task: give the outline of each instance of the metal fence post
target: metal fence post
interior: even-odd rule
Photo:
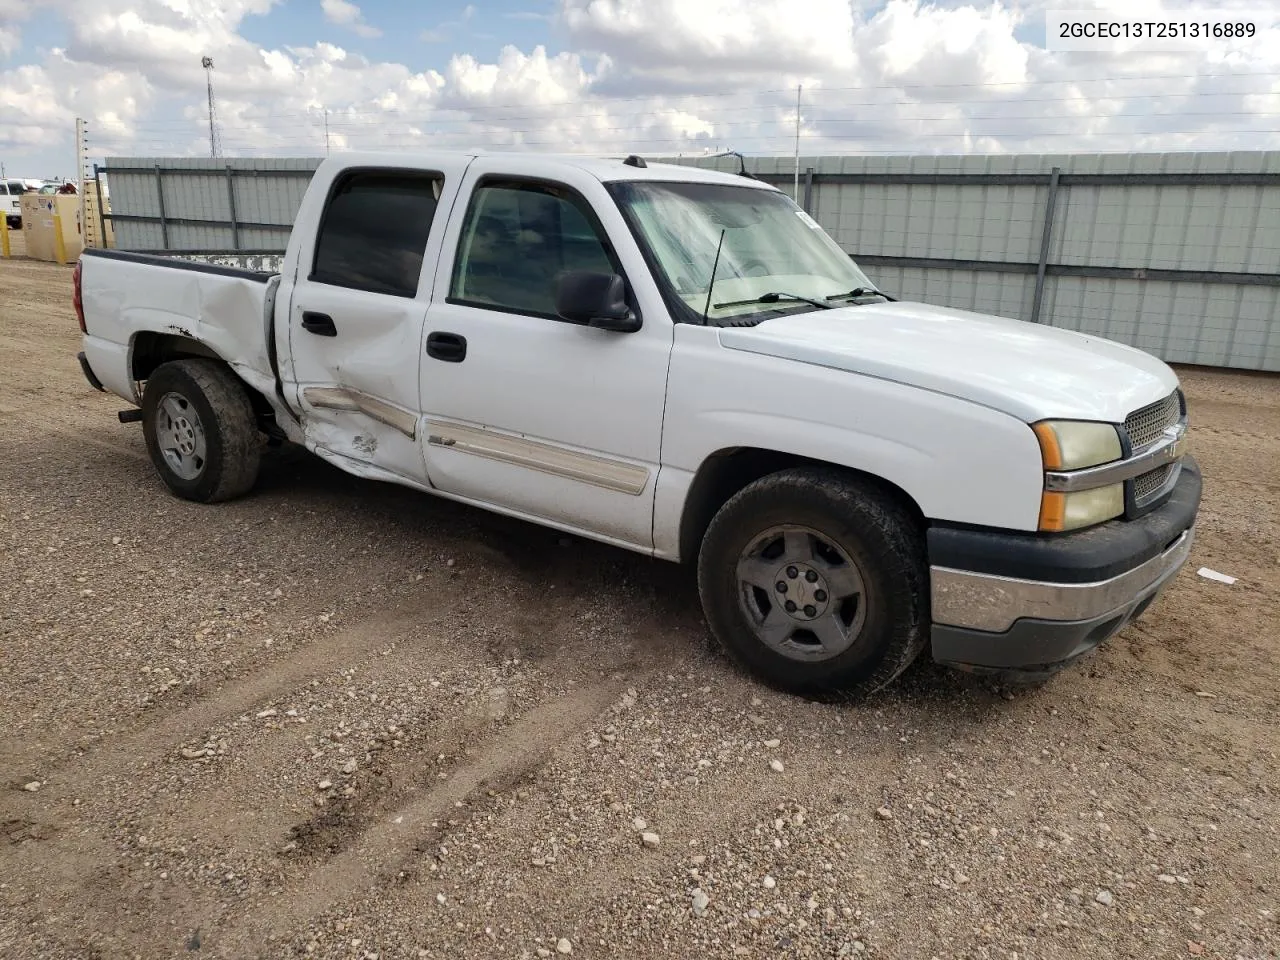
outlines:
[[[803,208],[806,213],[812,215],[812,197],[814,177],[814,167],[807,167],[805,173],[805,178]]]
[[[1053,167],[1049,179],[1041,247],[1037,268],[1030,322],[1038,324],[1041,311],[1045,278],[1052,237],[1052,230],[1056,204],[1056,195],[1062,168]]]
[[[167,250],[169,249],[168,227],[165,208],[163,185],[163,176],[161,166],[158,162],[155,167],[156,182],[160,222],[162,237],[162,249]]]
[[[230,164],[226,165],[226,176],[229,210],[229,215],[231,226],[233,251],[241,248],[235,199],[233,170]]]
[[[102,189],[100,165],[94,163],[93,168],[97,209],[101,234],[99,241],[102,249],[107,249],[109,246],[107,238],[107,218],[105,202]]]

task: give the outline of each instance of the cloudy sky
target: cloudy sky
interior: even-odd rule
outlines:
[[[935,0],[424,0],[0,0],[0,161],[10,176],[74,176],[73,118],[88,118],[93,159],[114,155],[209,155],[203,55],[213,57],[220,148],[225,155],[317,156],[329,148],[513,147],[578,152],[701,153],[723,149],[791,155],[799,85],[802,153],[956,153],[1280,149],[1280,25],[1252,44],[1184,53],[1047,51],[1044,9],[1094,8],[1142,20],[1190,6],[1183,0]],[[1270,9],[1280,19],[1279,0],[1215,0],[1196,9]]]

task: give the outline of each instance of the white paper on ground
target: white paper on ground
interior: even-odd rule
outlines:
[[[1237,578],[1216,571],[1206,567],[1201,567],[1198,571],[1198,575],[1204,578],[1219,582],[1226,584],[1234,584]]]

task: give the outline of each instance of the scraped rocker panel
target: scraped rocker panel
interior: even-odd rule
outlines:
[[[555,445],[444,421],[431,420],[427,422],[429,444],[455,450],[577,481],[637,497],[645,490],[649,477],[649,470],[642,466],[569,450]]]
[[[402,433],[411,439],[416,437],[417,415],[376,398],[349,388],[325,387],[306,387],[303,392],[304,399],[313,407],[362,412],[368,416]]]

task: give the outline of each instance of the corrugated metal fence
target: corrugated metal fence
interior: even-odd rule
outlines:
[[[932,157],[801,157],[798,181],[793,158],[746,158],[746,170],[795,194],[797,198],[881,287],[895,296],[1050,324],[1131,343],[1168,361],[1280,372],[1280,152],[1237,153]],[[318,159],[224,160],[112,159],[108,165],[118,243],[127,250],[282,251],[299,202]],[[737,171],[733,157],[675,161]]]
[[[117,246],[122,250],[149,251],[280,253],[285,249],[296,213],[319,159],[110,158],[103,173],[108,180]]]

